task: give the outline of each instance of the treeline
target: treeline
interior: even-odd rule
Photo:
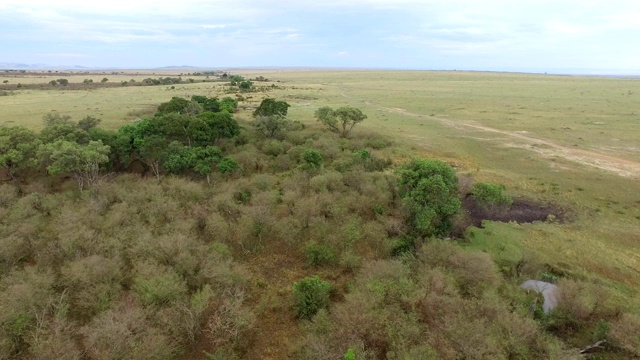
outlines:
[[[215,144],[218,139],[235,137],[241,130],[232,114],[237,109],[237,100],[228,97],[221,100],[202,96],[193,96],[191,100],[175,97],[168,102],[160,105],[155,115],[122,127],[115,132],[99,128],[100,119],[88,116],[75,123],[69,116],[51,113],[44,117],[44,129],[38,133],[20,126],[0,127],[0,162],[19,190],[23,177],[42,168],[52,175],[63,173],[71,175],[78,183],[80,189],[94,187],[102,178],[104,169],[115,171],[124,170],[136,161],[142,162],[159,178],[161,171],[176,174],[190,172],[207,176],[211,174],[214,165],[219,164],[221,173],[232,171],[238,165],[226,157]]]

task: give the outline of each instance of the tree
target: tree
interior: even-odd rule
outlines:
[[[67,86],[69,82],[67,79],[61,78],[63,79],[58,79],[57,81],[59,84],[63,86]]]
[[[266,137],[270,138],[274,138],[279,136],[287,127],[288,121],[284,118],[280,116],[274,115],[269,116],[257,116],[254,121],[253,125],[260,133]]]
[[[365,120],[367,117],[361,110],[350,106],[342,107],[335,110],[330,107],[322,107],[315,111],[315,117],[332,131],[340,134],[341,137],[347,137],[348,135],[355,125]]]
[[[238,101],[237,100],[230,97],[224,97],[220,102],[220,109],[222,110],[226,110],[230,113],[234,113],[237,109],[238,105]]]
[[[228,156],[226,156],[216,165],[217,169],[220,173],[225,174],[231,173],[240,168],[240,166],[236,160]]]
[[[101,83],[105,83],[109,81],[108,78],[107,79],[106,77],[102,79],[101,82]]]
[[[65,140],[59,140],[53,143],[42,145],[39,151],[40,157],[48,164],[47,169],[49,173],[53,175],[61,173],[70,173],[77,182],[81,192],[85,186],[93,189],[97,183],[102,177],[100,174],[100,167],[109,161],[108,155],[110,151],[109,146],[103,145],[101,141],[91,141],[85,145]]]
[[[399,179],[400,195],[404,201],[409,213],[409,224],[417,236],[426,237],[437,235],[442,236],[447,234],[453,226],[452,217],[459,211],[461,204],[457,196],[457,177],[450,165],[438,160],[416,159],[398,169]]]
[[[52,143],[58,140],[63,139],[69,141],[85,144],[89,142],[90,137],[86,130],[79,126],[79,124],[72,121],[70,115],[62,115],[58,113],[47,113],[43,118],[46,127],[41,131],[40,136],[43,143]],[[84,127],[90,126],[93,121],[94,120],[82,122]]]
[[[251,90],[251,89],[253,85],[251,81],[241,81],[238,86],[240,90],[247,91]]]
[[[270,116],[287,117],[288,108],[291,106],[287,102],[283,101],[279,101],[272,98],[265,98],[259,106],[253,113],[254,118],[260,116]]]
[[[149,166],[159,182],[160,179],[160,173],[161,167],[166,158],[170,155],[170,150],[169,143],[166,138],[158,135],[153,135],[135,139],[135,147],[142,161]]]
[[[223,110],[216,113],[206,112],[197,116],[198,119],[202,120],[206,123],[208,130],[208,135],[203,139],[207,143],[201,145],[212,144],[218,139],[223,138],[231,138],[240,134],[240,127],[238,123],[228,111]]]
[[[37,150],[40,145],[40,141],[36,133],[23,127],[17,126],[12,127],[0,127],[0,164],[7,172],[15,184],[19,192],[20,190],[20,184],[21,172],[25,171],[37,165]]]
[[[217,146],[193,147],[184,146],[176,142],[169,145],[169,154],[163,165],[169,171],[175,173],[179,173],[186,170],[191,170],[206,177],[210,185],[210,176],[212,172],[212,166],[222,159],[222,152]]]
[[[170,113],[175,112],[183,114],[185,110],[189,104],[189,100],[183,98],[177,97],[173,97],[170,101],[160,104],[157,110],[157,115],[161,115]]]
[[[78,122],[78,127],[87,132],[88,132],[93,128],[100,124],[101,120],[101,119],[89,115],[87,116],[86,116]]]
[[[230,77],[231,83],[231,85],[235,85],[234,86],[241,82],[245,80],[242,76],[238,75],[234,75]]]

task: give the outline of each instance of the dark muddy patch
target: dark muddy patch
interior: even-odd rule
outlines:
[[[555,204],[537,202],[529,199],[514,199],[512,205],[506,206],[484,206],[478,203],[473,196],[468,196],[462,200],[462,217],[453,235],[458,236],[462,235],[469,226],[481,227],[484,220],[503,222],[532,223],[538,221],[563,223],[569,220],[568,212]]]

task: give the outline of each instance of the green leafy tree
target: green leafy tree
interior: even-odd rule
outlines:
[[[207,135],[199,139],[201,145],[212,144],[218,139],[223,138],[231,138],[240,134],[240,126],[231,113],[225,110],[216,113],[208,112],[203,113],[197,116],[197,118],[205,122],[207,127]]]
[[[173,173],[179,173],[188,170],[190,170],[206,177],[209,185],[211,181],[210,176],[214,165],[222,159],[222,152],[217,146],[193,147],[184,146],[176,142],[169,145],[169,154],[163,165],[167,170]]]
[[[238,86],[240,90],[247,91],[251,90],[253,86],[253,83],[250,81],[241,81]]]
[[[20,126],[12,127],[0,127],[0,164],[7,172],[15,184],[18,190],[21,190],[20,183],[22,173],[36,166],[38,158],[37,155],[37,150],[40,145],[40,141],[36,133],[30,130]]]
[[[174,112],[182,114],[185,113],[186,109],[189,104],[189,100],[183,98],[177,97],[173,97],[170,101],[160,104],[157,110],[157,114],[160,115],[172,113]]]
[[[223,174],[228,174],[233,172],[239,169],[241,167],[240,166],[236,160],[228,156],[222,159],[216,166],[218,171]]]
[[[279,101],[272,98],[265,98],[261,103],[257,109],[253,113],[253,117],[265,116],[270,117],[268,116],[287,117],[288,108],[291,106],[287,102],[283,101]]]
[[[194,141],[206,135],[207,129],[207,124],[196,117],[175,112],[172,112],[161,115],[157,115],[150,119],[149,118],[150,125],[154,133],[164,137],[171,141],[178,141],[186,145],[191,146]]]
[[[198,103],[203,106],[203,111],[208,112],[217,112],[221,110],[220,102],[219,101],[216,97],[210,98],[200,95],[193,95],[192,97],[192,101],[194,101]]]
[[[101,167],[109,161],[108,155],[110,151],[109,146],[105,145],[100,141],[91,141],[87,144],[80,144],[65,140],[59,140],[53,143],[42,145],[39,151],[40,157],[48,164],[47,169],[49,173],[53,175],[61,173],[70,173],[77,182],[81,191],[86,187],[93,189],[97,183],[102,177],[100,173]]]
[[[316,276],[308,277],[294,283],[293,288],[293,292],[294,310],[298,318],[307,319],[311,319],[320,309],[327,308],[330,302],[330,291],[331,287],[329,283]]]
[[[169,142],[165,137],[158,135],[152,135],[135,139],[134,145],[141,160],[150,168],[159,182],[162,165],[171,153],[169,146]]]
[[[40,136],[43,143],[51,143],[60,140],[65,140],[85,144],[89,142],[90,136],[86,130],[79,126],[79,124],[72,121],[70,115],[63,115],[56,113],[49,113],[43,116],[43,120],[45,124],[45,128],[41,131]],[[87,123],[83,123],[83,126],[87,126]]]
[[[67,79],[61,78],[63,79],[58,79],[57,81],[59,84],[63,86],[67,86],[69,82]]]
[[[211,184],[210,176],[212,172],[212,166],[219,162],[223,158],[222,152],[218,147],[212,146],[208,146],[204,147],[200,147],[192,148],[192,169],[197,173],[206,176],[207,183]]]
[[[271,116],[257,116],[254,120],[253,125],[259,133],[266,137],[271,138],[276,138],[282,135],[285,129],[286,130],[288,126],[288,122],[286,118],[279,116],[273,115]]]
[[[104,77],[101,81],[101,83],[106,83],[110,80],[109,79],[105,77],[105,79]]]
[[[224,97],[220,102],[220,109],[228,111],[229,113],[233,113],[236,112],[238,106],[238,102],[237,100],[230,97]]]
[[[245,80],[244,77],[243,77],[239,75],[234,75],[230,77],[230,81],[231,85],[235,85],[234,86],[241,82]]]
[[[409,212],[409,222],[417,236],[426,237],[437,235],[446,235],[453,227],[452,218],[459,211],[461,204],[457,196],[457,177],[450,165],[438,160],[416,159],[398,169],[400,194]]]
[[[342,137],[347,137],[355,125],[365,120],[367,117],[361,110],[350,106],[342,107],[335,110],[330,107],[323,107],[318,109],[314,114],[317,120],[326,126],[332,131],[338,133]]]

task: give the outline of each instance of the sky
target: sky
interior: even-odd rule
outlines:
[[[45,64],[55,66],[76,65],[99,68],[148,68],[185,65],[210,68],[247,67],[315,67],[517,71],[550,72],[599,70],[603,73],[640,73],[640,0],[481,0],[184,0],[0,0],[0,63]]]

